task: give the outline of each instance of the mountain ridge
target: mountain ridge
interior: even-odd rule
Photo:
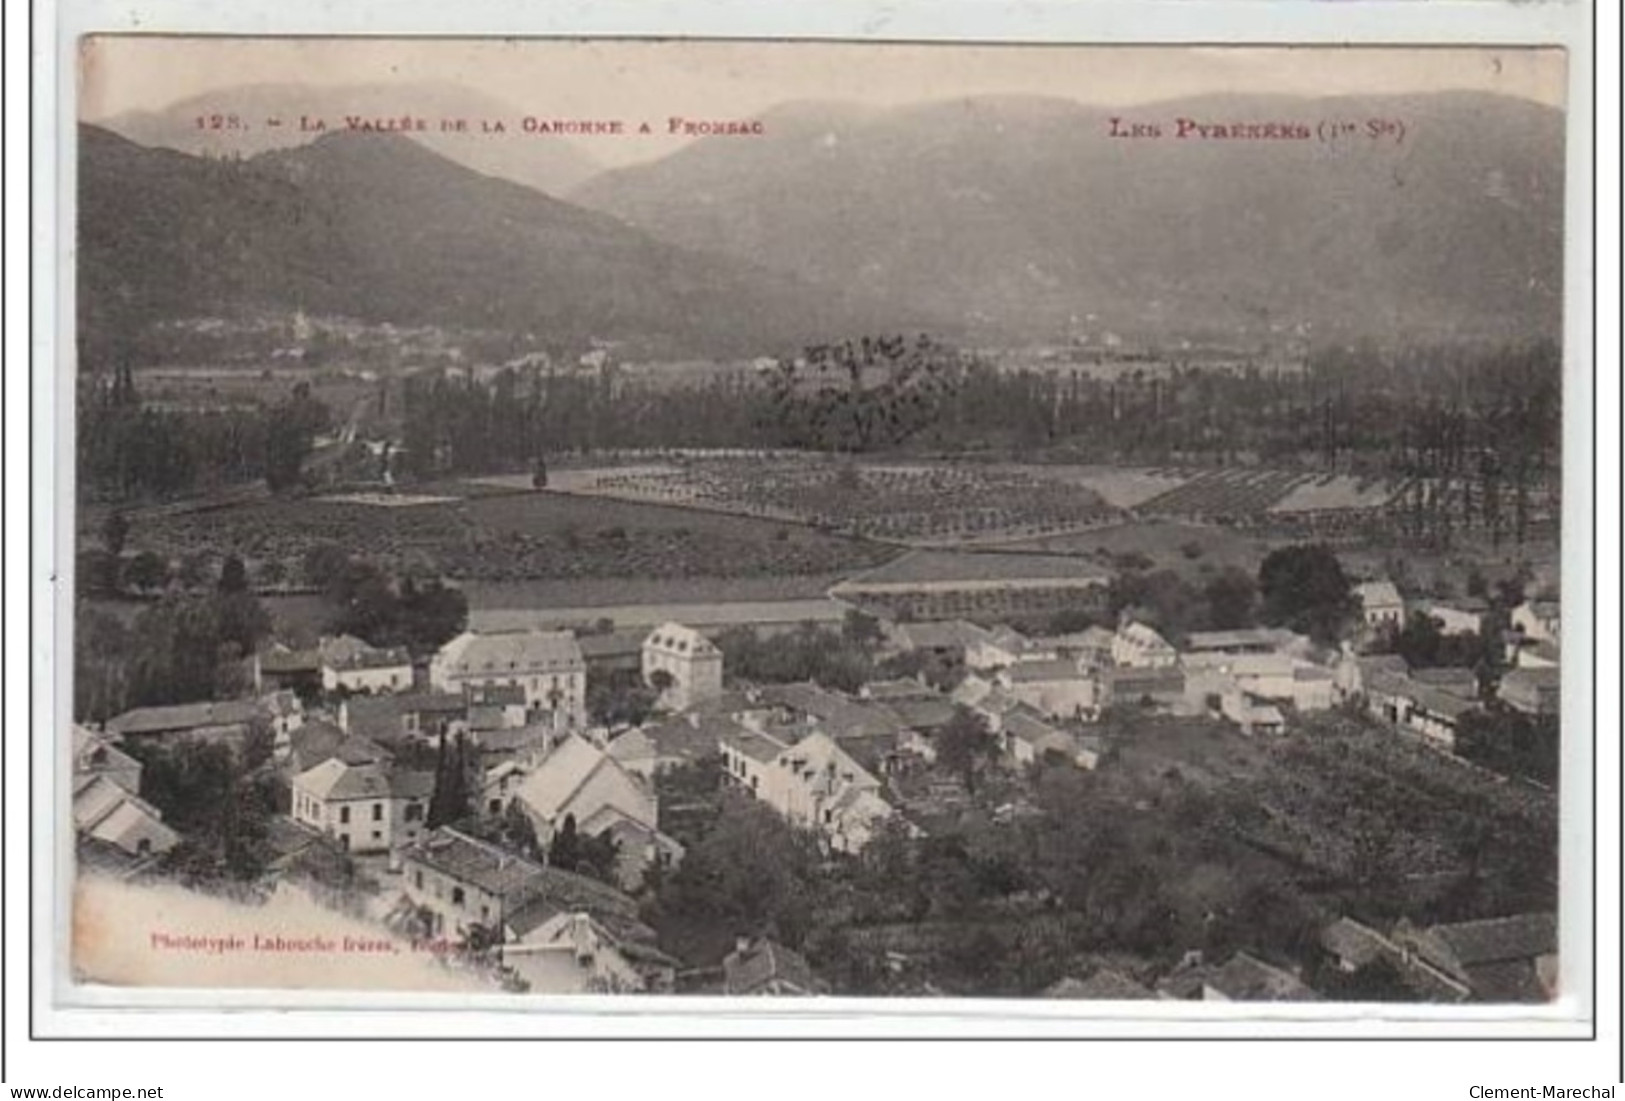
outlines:
[[[1561,308],[1562,114],[1532,101],[1468,92],[1307,99],[1281,95],[1187,97],[1132,107],[1093,107],[1059,97],[973,97],[905,105],[855,117],[838,105],[780,105],[796,123],[749,142],[698,141],[656,162],[607,170],[569,195],[674,243],[699,243],[825,284],[845,284],[856,298],[883,292],[926,312],[964,316],[994,331],[1055,338],[1093,327],[1157,333],[1176,328],[1225,332],[1283,326],[1361,334],[1401,331],[1437,336],[1556,330]],[[1213,121],[1410,120],[1404,142],[1381,145],[1111,138],[1110,118],[1168,125],[1181,114]]]
[[[87,124],[80,129],[79,303],[83,334],[94,343],[161,320],[268,309],[342,315],[360,320],[538,333],[578,347],[597,339],[628,341],[653,349],[729,353],[774,351],[868,327],[871,320],[822,305],[815,291],[793,277],[658,241],[607,214],[582,209],[519,184],[473,172],[398,134],[339,132],[304,146],[270,151],[242,161],[219,161],[145,147]]]
[[[398,84],[309,85],[262,82],[245,84],[188,97],[159,109],[117,113],[91,122],[144,146],[169,148],[196,155],[251,157],[270,150],[302,146],[319,139],[315,132],[302,131],[295,121],[302,115],[326,118],[330,129],[344,116],[389,117],[409,113],[428,118],[518,118],[523,112],[508,102],[447,81],[424,80]],[[578,144],[562,138],[545,141],[492,140],[475,130],[459,134],[431,128],[416,136],[427,148],[483,174],[504,178],[557,196],[571,190],[602,169],[600,163]],[[215,131],[198,125],[198,118],[235,113],[246,126]],[[263,120],[274,115],[283,119],[283,126],[269,128]]]

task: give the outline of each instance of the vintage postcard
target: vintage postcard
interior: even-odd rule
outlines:
[[[985,45],[752,41],[97,37],[79,40],[74,140],[73,527],[72,704],[58,731],[69,991],[163,989],[1014,999],[1040,1004],[1221,1002],[1547,1005],[1572,993],[1558,815],[1579,730],[1562,712],[1566,56],[1562,49]]]

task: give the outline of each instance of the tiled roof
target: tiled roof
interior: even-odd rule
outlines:
[[[744,755],[760,762],[770,762],[776,759],[789,745],[759,732],[737,726],[720,732],[721,743]]]
[[[643,727],[641,733],[648,741],[656,756],[697,760],[717,753],[720,738],[728,731],[739,729],[737,722],[725,716],[694,712]],[[611,742],[612,754],[616,743]]]
[[[466,699],[462,693],[419,693],[375,696],[358,695],[350,697],[344,704],[349,732],[354,734],[385,741],[397,740],[407,732],[404,722],[405,716],[414,714],[423,717],[464,718],[467,711]]]
[[[1207,985],[1233,1001],[1295,1001],[1320,1000],[1316,993],[1291,973],[1265,963],[1245,952],[1237,952],[1229,961],[1208,975],[1205,981]]]
[[[643,644],[647,647],[690,657],[709,657],[720,656],[720,652],[711,641],[694,629],[675,622],[669,622],[651,631]]]
[[[952,720],[957,711],[951,700],[941,697],[889,700],[888,704],[907,728],[915,730],[932,730],[943,726]]]
[[[244,725],[266,717],[265,709],[255,700],[225,700],[133,709],[106,722],[106,731],[117,736],[134,735],[191,730],[208,727]]]
[[[507,891],[491,891],[504,897],[507,905],[506,923],[522,935],[560,912],[581,912],[604,924],[618,937],[632,939],[653,939],[654,933],[638,919],[638,904],[623,892],[590,877],[556,868],[530,865],[528,872]]]
[[[1516,667],[1507,671],[1503,676],[1501,683],[1503,687],[1509,684],[1537,691],[1542,690],[1553,691],[1559,689],[1561,684],[1561,669],[1555,667]]]
[[[107,771],[142,768],[141,763],[124,752],[102,735],[76,723],[72,727],[74,766],[77,771]]]
[[[810,966],[800,954],[772,940],[761,939],[754,942],[742,951],[737,950],[726,957],[723,963],[726,993],[732,995],[748,995],[768,992],[771,986],[780,985],[792,988],[794,992],[810,994],[816,992],[817,983]]]
[[[1066,753],[1072,752],[1076,746],[1071,736],[1050,724],[1022,710],[1015,710],[1004,716],[1004,729],[1009,735],[1032,745],[1040,751],[1051,749]]]
[[[1137,648],[1159,652],[1172,652],[1173,648],[1162,635],[1149,625],[1136,621],[1130,621],[1119,628],[1118,636]]]
[[[1531,913],[1499,918],[1433,926],[1429,932],[1447,945],[1458,961],[1467,966],[1530,958],[1555,953],[1558,947],[1555,915],[1551,913]]]
[[[1340,917],[1321,932],[1320,943],[1329,952],[1358,966],[1363,966],[1381,958],[1390,957],[1397,953],[1397,947],[1379,932],[1347,917]]]
[[[1364,608],[1368,610],[1377,607],[1389,607],[1402,605],[1403,601],[1395,585],[1389,581],[1371,581],[1354,586],[1354,595],[1361,601]]]
[[[616,789],[623,798],[612,805],[630,817],[654,817],[653,798],[642,779],[598,747],[580,737],[565,737],[520,783],[514,796],[530,811],[549,821],[562,814],[596,811],[596,806],[570,810],[578,793],[598,774],[618,775],[624,783]],[[629,789],[636,793],[629,805],[626,796]]]
[[[819,719],[819,726],[838,737],[894,735],[900,732],[904,725],[897,713],[887,703],[854,700],[811,683],[764,685],[760,691],[762,701]]]
[[[454,676],[479,676],[488,674],[577,672],[585,669],[585,659],[573,635],[569,632],[526,631],[496,634],[477,634],[466,632],[444,646],[436,660],[447,673]]]
[[[349,764],[338,757],[333,757],[299,774],[293,781],[298,787],[322,801],[373,798],[427,797],[433,790],[433,773],[392,768],[387,762],[370,761],[358,764]]]
[[[422,864],[461,882],[468,883],[506,900],[512,906],[516,899],[531,897],[530,892],[538,886],[544,873],[542,867],[526,859],[448,827],[442,827],[415,842],[403,851],[403,858]]]
[[[1538,971],[1531,961],[1521,959],[1473,965],[1465,968],[1467,981],[1475,998],[1480,1001],[1503,1003],[1536,1003],[1548,1000],[1550,994],[1541,983]]]
[[[276,675],[314,674],[319,671],[321,660],[319,653],[314,649],[294,650],[277,644],[258,655],[261,673]]]
[[[962,620],[947,621],[929,621],[898,624],[892,631],[893,638],[903,648],[911,650],[941,650],[961,648],[987,638],[987,633],[982,628]]]
[[[84,777],[75,787],[72,806],[75,827],[79,832],[117,847],[126,852],[136,852],[138,840],[157,841],[152,847],[160,852],[179,842],[180,835],[163,823],[160,812],[150,804],[120,787],[105,776]]]
[[[1027,683],[1080,680],[1082,676],[1074,662],[1063,659],[1016,663],[1005,671],[1013,683]]]
[[[357,670],[409,666],[411,662],[410,654],[403,648],[376,648],[353,636],[341,635],[333,637],[324,637],[319,641],[317,650],[323,665],[338,670]]]
[[[641,651],[647,631],[627,629],[603,633],[584,634],[577,637],[577,641],[585,659],[589,661],[622,658],[636,659]]]

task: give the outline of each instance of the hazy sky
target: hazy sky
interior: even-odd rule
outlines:
[[[786,100],[837,100],[890,104],[994,93],[1050,94],[1102,106],[1122,106],[1212,92],[1313,95],[1378,94],[1455,89],[1491,91],[1560,106],[1564,101],[1565,59],[1560,50],[1459,48],[1252,48],[905,45],[792,42],[194,38],[131,36],[88,39],[82,46],[80,117],[94,121],[129,110],[152,110],[214,90],[250,83],[329,85],[429,82],[462,84],[508,102],[519,115],[602,118],[748,118]],[[581,144],[603,163],[628,162],[670,151],[671,139],[581,138]]]

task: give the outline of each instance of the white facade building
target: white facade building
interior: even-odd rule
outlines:
[[[1120,667],[1133,668],[1169,668],[1177,665],[1179,661],[1178,651],[1154,629],[1144,624],[1132,620],[1123,624],[1113,637],[1111,653],[1113,664]]]
[[[1364,623],[1373,630],[1388,629],[1398,630],[1404,626],[1405,616],[1405,605],[1393,582],[1383,580],[1360,583],[1354,587],[1353,594],[1360,601]]]
[[[860,851],[894,812],[881,796],[882,784],[827,735],[816,730],[790,743],[764,730],[740,728],[727,731],[719,738],[726,777],[733,786],[765,802],[793,825],[819,832],[837,851]]]
[[[723,654],[711,641],[694,629],[670,621],[649,634],[641,646],[641,670],[644,681],[649,684],[656,673],[664,673],[672,679],[662,696],[662,704],[676,710],[685,710],[700,702],[720,696],[723,690]]]
[[[586,710],[585,697],[586,663],[580,647],[571,632],[532,631],[488,634],[466,632],[447,642],[430,664],[430,686],[442,692],[462,693],[468,687],[503,685],[522,688],[528,708],[547,712],[558,727],[579,726],[585,723]]]
[[[321,638],[317,647],[322,688],[329,693],[343,689],[348,692],[376,694],[409,691],[413,684],[413,674],[410,656],[406,650],[399,648],[375,648],[351,635]]]
[[[385,760],[351,763],[335,756],[293,777],[291,818],[335,839],[346,850],[353,853],[381,853],[416,840],[423,830],[434,779],[431,773],[395,769]]]

